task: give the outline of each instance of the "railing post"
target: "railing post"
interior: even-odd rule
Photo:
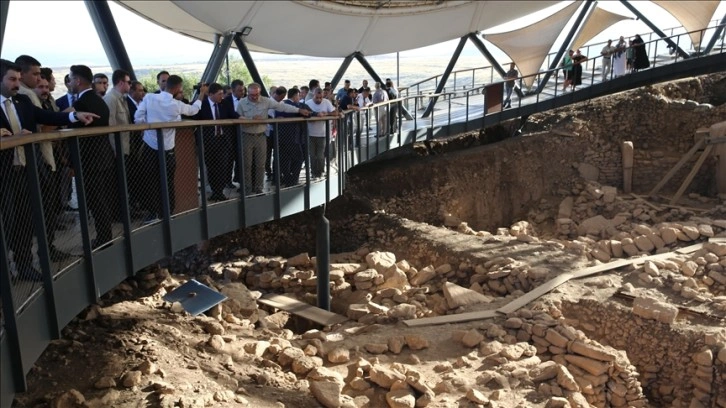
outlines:
[[[69,152],[75,175],[76,187],[80,225],[84,257],[85,270],[89,280],[93,285],[92,291],[88,293],[96,302],[100,296],[96,289],[97,285],[95,275],[95,271],[92,251],[93,251],[89,228],[89,214],[86,193],[86,184],[85,186],[83,167],[81,162],[80,147],[78,137],[74,137],[68,140]]]
[[[275,122],[273,125],[273,149],[274,171],[275,194],[274,205],[274,217],[279,220],[281,212],[281,182],[280,165],[279,123]]]
[[[119,198],[121,214],[120,215],[124,230],[124,238],[125,250],[127,261],[127,275],[130,277],[134,276],[133,257],[130,210],[127,178],[125,158],[123,153],[121,136],[121,132],[113,132],[116,157],[116,173]]]
[[[240,222],[240,227],[242,228],[246,227],[246,190],[247,188],[245,178],[246,166],[244,154],[244,143],[242,125],[237,125],[236,130],[237,148],[235,152],[236,158],[238,164],[235,169],[240,187],[239,188],[239,204],[238,211]]]
[[[27,386],[22,359],[22,350],[20,346],[22,340],[19,336],[16,311],[13,298],[12,283],[10,271],[10,261],[8,258],[9,248],[4,229],[3,221],[5,218],[0,207],[0,251],[0,280],[0,299],[2,303],[5,332],[8,342],[10,348],[9,353],[11,359],[10,364],[12,368],[13,376],[13,381],[16,387],[16,391],[27,391]]]
[[[202,126],[198,126],[195,133],[195,138],[197,149],[197,154],[198,168],[200,183],[200,195],[202,218],[202,228],[205,240],[210,239],[209,229],[209,225],[208,202],[206,190],[207,172],[205,157],[203,130],[204,130]]]
[[[50,332],[54,339],[60,338],[60,328],[55,297],[51,263],[49,251],[49,243],[47,239],[45,220],[38,168],[39,164],[35,154],[36,148],[33,143],[24,145],[25,156],[27,161],[26,166],[26,170],[28,186],[28,194],[35,219],[34,226],[38,251],[37,251],[43,279],[43,287],[47,298],[48,312],[48,316],[47,320],[50,326]]]
[[[325,211],[326,205],[320,206],[320,215],[318,219],[316,237],[316,262],[318,279],[317,280],[317,300],[319,308],[330,311],[330,243],[329,222],[325,215]]]
[[[159,177],[161,200],[161,208],[162,214],[159,214],[162,218],[164,234],[164,239],[166,246],[166,252],[167,256],[171,256],[173,253],[171,225],[171,206],[170,187],[168,181],[167,167],[164,140],[163,129],[157,129],[157,154],[159,169]]]

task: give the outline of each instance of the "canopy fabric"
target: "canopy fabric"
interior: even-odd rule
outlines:
[[[704,1],[673,1],[653,0],[652,2],[663,8],[676,18],[685,28],[689,32],[707,27],[710,21],[719,5],[720,0]],[[694,48],[699,47],[702,37],[702,31],[696,31],[689,34]]]
[[[416,2],[408,1],[396,3],[396,7],[366,7],[354,2],[320,1],[199,1],[177,0],[150,1],[144,0],[117,0],[118,4],[151,21],[176,32],[202,40],[212,42],[215,35],[241,31],[245,27],[251,27],[251,33],[243,39],[251,51],[305,55],[319,57],[345,57],[355,52],[371,55],[391,53],[427,46],[458,38],[473,32],[485,30],[547,8],[560,2],[549,0],[506,2],[502,1],[432,1]]]
[[[519,69],[521,76],[535,74],[539,71],[555,41],[562,32],[569,21],[580,6],[581,2],[574,2],[565,8],[538,22],[520,29],[496,34],[485,34],[484,39],[492,43],[509,56]],[[523,82],[529,89],[535,80],[534,76],[523,78]]]
[[[597,35],[609,27],[620,21],[628,19],[632,19],[632,17],[622,15],[610,12],[599,7],[597,7],[588,17],[582,28],[577,35],[573,43],[572,49],[579,49]]]

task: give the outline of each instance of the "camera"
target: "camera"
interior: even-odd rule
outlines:
[[[200,82],[200,83],[194,85],[193,88],[194,90],[198,90],[202,87],[205,86],[209,86],[207,85],[209,84]]]

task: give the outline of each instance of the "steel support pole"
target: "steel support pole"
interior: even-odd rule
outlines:
[[[349,55],[344,59],[336,73],[331,81],[331,93],[335,89],[343,76],[349,67],[352,61],[355,56],[355,53]]]
[[[266,86],[264,85],[263,80],[258,71],[255,64],[250,52],[243,40],[241,33],[236,33],[233,40],[238,49],[249,72],[251,76],[253,81],[261,85],[261,94],[266,97],[269,97],[268,91]]]
[[[489,51],[479,37],[474,33],[470,33],[469,38],[479,50],[487,60],[502,78],[506,78],[506,72],[504,69]],[[523,96],[522,90],[517,86],[515,86],[515,91],[520,98]],[[473,82],[471,86],[474,86]]]
[[[108,59],[113,70],[122,69],[128,72],[133,81],[136,77],[131,62],[107,1],[105,0],[85,0],[84,2],[87,8]]]
[[[7,19],[9,8],[9,0],[0,0],[0,25],[1,23],[0,30],[0,52],[2,51],[2,47],[4,42],[4,36],[5,30],[7,23]]]
[[[374,82],[379,82],[382,84],[386,84],[382,79],[376,72],[369,63],[363,54],[359,52],[355,52],[354,57],[358,60],[361,65],[371,77]],[[404,108],[406,107],[401,106],[401,112],[407,120],[413,120],[413,116]]]
[[[8,257],[9,249],[8,242],[2,222],[4,215],[0,213],[0,267],[0,303],[3,309],[5,333],[7,337],[11,361],[2,363],[11,365],[13,382],[15,386],[15,391],[27,391],[27,386],[25,372],[22,361],[21,339],[19,337],[16,308],[13,297],[13,286],[10,269],[10,261]]]
[[[449,77],[469,37],[468,33],[467,35],[461,37],[460,41],[455,50],[443,74],[440,79],[436,89],[435,94],[438,94],[442,92]],[[438,97],[435,96],[431,98],[428,106],[422,115],[422,118],[425,118],[429,116],[433,110]]]
[[[661,30],[654,24],[643,14],[634,7],[629,1],[625,0],[620,0],[620,2],[634,14],[637,18],[641,20],[650,28],[664,40],[671,48],[676,50],[681,57],[685,59],[689,58],[690,55],[682,49],[671,39]]]
[[[325,204],[321,208],[317,226],[316,249],[317,277],[317,302],[319,308],[330,311],[330,228],[328,219],[325,216]]]
[[[223,36],[215,35],[215,42],[213,51],[202,75],[201,80],[202,83],[210,84],[215,82],[225,60],[225,58],[231,47],[232,41],[235,34],[233,33],[229,33]],[[192,100],[197,98],[199,91],[195,89]],[[219,40],[220,36],[222,40],[220,44]]]
[[[712,37],[703,52],[704,55],[708,55],[711,52],[726,26],[726,13],[725,13],[719,25],[716,29]]]
[[[539,93],[543,90],[550,78],[553,72],[557,67],[564,54],[569,48],[574,37],[590,9],[595,3],[593,0],[588,0],[584,3],[583,7],[557,53],[549,66],[549,71],[545,73],[534,93]]]

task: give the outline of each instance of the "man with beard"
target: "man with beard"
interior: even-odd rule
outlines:
[[[41,281],[43,276],[33,267],[32,245],[33,229],[33,220],[27,187],[28,179],[24,147],[0,151],[0,179],[3,183],[2,206],[2,217],[9,248],[13,253],[16,275],[18,279]],[[0,137],[31,134],[36,131],[38,124],[44,124],[60,126],[77,122],[87,124],[92,122],[97,116],[86,112],[61,113],[48,111],[34,105],[28,97],[19,93],[22,67],[3,58],[0,62],[0,103],[3,113],[0,117]],[[22,202],[26,205],[17,205]]]

